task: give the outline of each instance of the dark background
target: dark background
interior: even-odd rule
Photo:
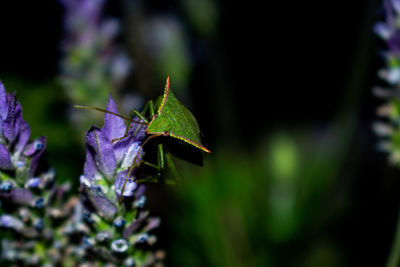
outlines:
[[[400,198],[400,182],[397,168],[388,166],[386,154],[376,152],[377,137],[371,132],[371,123],[376,120],[375,109],[382,102],[371,94],[371,86],[382,83],[376,76],[376,72],[384,63],[378,53],[385,45],[373,34],[372,27],[381,18],[380,1],[347,1],[341,0],[328,2],[314,1],[292,3],[276,1],[263,3],[218,1],[219,17],[216,33],[212,36],[204,39],[187,25],[193,43],[189,46],[194,50],[199,49],[194,40],[201,40],[201,58],[196,62],[190,84],[193,110],[197,117],[207,144],[214,151],[226,150],[248,155],[259,147],[260,140],[267,139],[281,130],[290,133],[307,131],[310,140],[308,149],[313,150],[314,142],[336,125],[340,129],[334,132],[338,137],[333,145],[342,146],[343,152],[333,182],[323,199],[330,198],[334,202],[344,201],[344,208],[339,211],[333,208],[328,220],[316,229],[308,229],[307,239],[302,235],[272,249],[278,256],[274,263],[281,262],[285,267],[285,257],[297,257],[315,236],[326,235],[334,238],[345,266],[382,266],[388,254],[395,228]],[[55,78],[59,72],[60,44],[63,32],[62,21],[63,10],[58,2],[45,0],[39,3],[32,1],[0,1],[0,75],[22,79],[27,84],[39,84]],[[174,242],[173,222],[168,219],[168,209],[174,209],[176,198],[156,186],[155,191],[162,194],[151,201],[155,213],[161,214],[165,223],[160,234],[160,243],[168,252],[170,243]],[[177,14],[186,26],[188,19],[180,8],[179,1],[152,1],[147,4],[148,13],[155,14],[164,12]],[[118,17],[124,16],[119,1],[109,1],[105,13]],[[67,161],[70,156],[69,152],[60,151],[52,153],[61,161]],[[53,111],[63,112],[63,104],[53,106]],[[162,206],[162,197],[166,197],[172,203]],[[19,93],[22,102],[29,102],[23,95]],[[339,140],[342,135],[347,141]],[[74,170],[78,172],[80,163]],[[318,209],[313,216],[318,217]],[[8,88],[8,91],[21,88]]]

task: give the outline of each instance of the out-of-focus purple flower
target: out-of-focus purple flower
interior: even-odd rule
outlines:
[[[22,229],[24,226],[22,222],[18,219],[10,215],[4,214],[0,216],[0,225],[1,227],[10,228],[14,229],[18,231]]]
[[[30,190],[22,188],[16,188],[12,190],[12,191],[4,193],[0,193],[0,196],[7,200],[9,202],[20,205],[29,205],[33,197],[32,193]]]
[[[398,13],[400,13],[400,1],[398,0],[390,0],[390,2],[394,10]]]
[[[379,22],[374,26],[374,30],[376,34],[382,38],[383,40],[387,40],[391,42],[393,46],[394,44],[394,40],[399,38],[396,36],[399,35],[398,28],[398,17],[400,14],[400,1],[398,0],[385,0],[384,3],[385,22]]]

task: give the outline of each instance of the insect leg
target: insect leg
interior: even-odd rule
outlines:
[[[129,117],[131,118],[135,115],[145,122],[147,124],[148,122],[144,116],[137,110],[135,109],[131,109]],[[111,142],[113,143],[117,141],[121,140],[125,138],[129,135],[129,131],[131,126],[130,124],[126,129],[126,130],[123,136],[119,138],[112,139]]]
[[[129,167],[127,176],[126,177],[123,186],[121,190],[120,198],[120,202],[122,202],[123,195],[127,181],[131,174],[134,169],[135,168],[141,165],[144,161],[142,160],[136,163],[137,160],[142,151],[144,146],[148,141],[162,135],[151,135],[143,142],[138,151],[136,155],[133,160],[132,165]]]

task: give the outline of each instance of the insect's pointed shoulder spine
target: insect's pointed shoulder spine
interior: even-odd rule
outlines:
[[[165,85],[163,98],[161,102],[160,106],[157,112],[157,114],[160,114],[161,113],[164,106],[168,98],[170,91],[170,79],[168,75],[166,82],[166,85]]]

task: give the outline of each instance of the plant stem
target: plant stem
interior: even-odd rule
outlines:
[[[386,267],[395,267],[399,266],[400,254],[400,210],[398,216],[396,231],[392,246],[390,254],[388,260],[386,264]]]

